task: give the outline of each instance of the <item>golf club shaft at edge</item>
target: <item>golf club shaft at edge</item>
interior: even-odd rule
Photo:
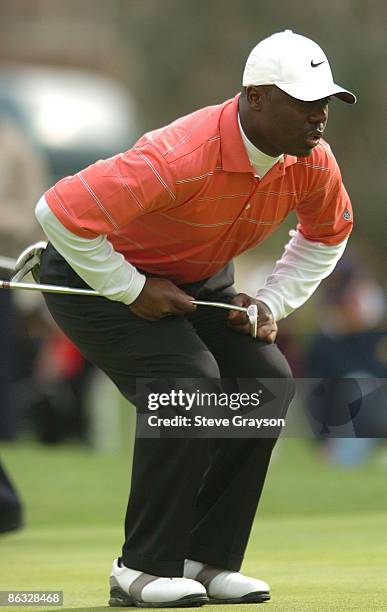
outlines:
[[[82,289],[60,286],[41,284],[37,283],[35,284],[0,280],[0,289],[35,291],[46,293],[91,296],[98,296],[103,297],[97,291],[90,289]],[[254,305],[249,306],[248,308],[231,304],[218,302],[212,302],[196,300],[192,300],[192,304],[199,305],[216,307],[231,310],[235,310],[246,313],[249,319],[250,331],[251,336],[255,338],[257,334],[257,324],[258,316],[257,307]]]
[[[24,290],[31,291],[37,291],[47,293],[91,296],[102,296],[97,291],[90,289],[80,289],[62,286],[49,285],[36,283],[37,284],[0,280],[0,289]],[[196,305],[200,305],[216,307],[243,312],[247,313],[247,308],[219,302],[212,302],[196,300],[192,300],[192,303]]]

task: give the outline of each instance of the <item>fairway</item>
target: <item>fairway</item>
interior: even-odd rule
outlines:
[[[272,590],[272,602],[260,605],[259,609],[275,612],[359,611],[366,612],[387,610],[386,561],[387,557],[386,472],[376,455],[366,465],[352,470],[334,468],[321,463],[316,453],[311,453],[310,444],[296,440],[284,440],[280,445],[272,465],[262,504],[257,516],[244,565],[245,572],[268,581]],[[27,607],[32,610],[107,610],[108,589],[107,582],[111,561],[119,552],[122,538],[121,523],[125,509],[130,465],[129,451],[112,454],[96,454],[78,446],[46,448],[30,443],[2,446],[1,456],[21,490],[27,511],[27,527],[21,532],[0,537],[0,589],[64,590],[64,608]],[[256,605],[213,606],[214,611],[235,610],[251,611]],[[21,608],[1,607],[1,611]]]

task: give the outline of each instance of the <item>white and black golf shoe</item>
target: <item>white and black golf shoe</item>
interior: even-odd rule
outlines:
[[[110,579],[110,592],[109,607],[135,607],[150,608],[191,607],[200,606],[208,602],[208,598],[205,587],[197,581],[188,578],[180,577],[173,578],[167,577],[159,577],[143,573],[143,572],[125,567],[120,560],[116,559],[113,563]]]
[[[262,603],[270,600],[270,588],[268,584],[262,580],[245,576],[239,572],[227,571],[187,559],[185,562],[184,575],[185,576],[201,583],[206,589],[210,604]]]

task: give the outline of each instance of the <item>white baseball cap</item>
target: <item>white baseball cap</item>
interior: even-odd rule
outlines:
[[[348,103],[352,104],[356,103],[356,96],[342,87],[334,83],[330,65],[324,52],[315,42],[304,36],[293,33],[290,29],[274,34],[258,43],[251,52],[247,60],[243,76],[243,86],[273,84],[294,98],[305,101],[319,100],[333,95]]]

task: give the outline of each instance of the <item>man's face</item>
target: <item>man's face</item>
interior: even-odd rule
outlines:
[[[259,90],[259,102],[254,97],[254,91],[247,92],[249,104],[259,104],[259,111],[251,114],[253,125],[250,124],[256,135],[257,146],[264,152],[273,156],[277,156],[283,153],[299,156],[308,156],[319,142],[323,134],[327,122],[329,98],[308,102],[297,100],[273,85],[264,87],[252,87],[247,90]]]

